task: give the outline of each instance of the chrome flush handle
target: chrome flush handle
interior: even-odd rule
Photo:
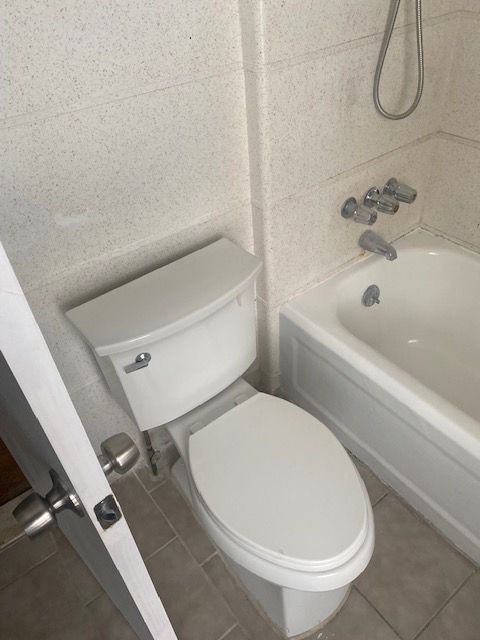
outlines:
[[[151,359],[151,355],[147,352],[143,352],[137,355],[134,362],[124,367],[124,371],[128,374],[148,366]]]

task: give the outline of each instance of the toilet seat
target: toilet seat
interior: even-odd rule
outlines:
[[[242,549],[243,556],[250,554],[270,566],[301,574],[329,575],[346,566],[373,541],[373,527],[370,504],[361,479],[346,452],[330,431],[314,417],[289,402],[260,392],[189,436],[189,461],[192,489],[203,519],[209,521],[212,536],[219,535],[224,544]]]

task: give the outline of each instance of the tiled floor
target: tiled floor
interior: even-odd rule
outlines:
[[[480,572],[392,493],[366,467],[358,463],[374,506],[377,538],[375,552],[369,567],[357,581],[345,606],[338,616],[322,630],[310,635],[309,640],[480,640]],[[278,640],[278,636],[238,586],[181,496],[169,480],[156,481],[144,471],[117,481],[114,487],[153,580],[180,640]],[[0,638],[6,640],[134,640],[135,636],[58,530],[33,541],[21,537],[0,551]]]

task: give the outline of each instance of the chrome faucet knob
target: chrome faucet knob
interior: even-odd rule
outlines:
[[[411,187],[405,184],[399,183],[396,178],[391,178],[386,184],[383,190],[383,194],[392,197],[397,201],[405,203],[410,204],[414,202],[417,196],[417,191]]]
[[[380,193],[380,190],[376,187],[372,187],[367,192],[364,198],[364,205],[369,208],[375,207],[378,211],[392,215],[397,212],[399,208],[399,204],[391,195],[384,193]]]
[[[377,213],[371,209],[359,204],[355,198],[351,197],[344,202],[341,208],[341,216],[346,219],[352,218],[355,222],[363,224],[372,225],[377,221]]]

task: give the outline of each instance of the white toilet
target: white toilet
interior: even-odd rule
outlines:
[[[257,258],[223,239],[69,311],[68,316],[92,347],[113,394],[144,432],[164,424],[181,455],[172,472],[208,533],[242,583],[280,631],[288,638],[308,631],[332,617],[346,599],[351,582],[364,570],[372,555],[374,543],[373,513],[365,486],[347,453],[329,430],[313,416],[289,402],[257,391],[240,377],[256,358],[256,343],[254,286],[261,264]]]

